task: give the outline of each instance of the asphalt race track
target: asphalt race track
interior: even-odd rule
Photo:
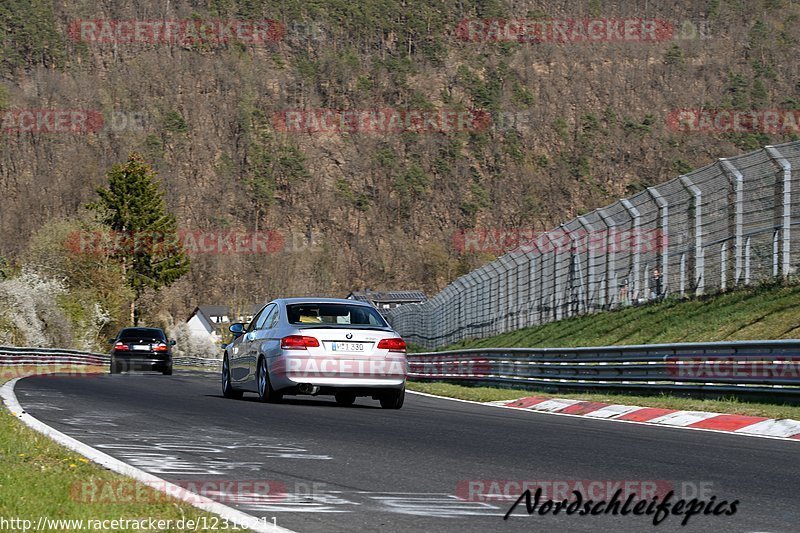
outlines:
[[[137,467],[179,484],[209,482],[227,494],[219,498],[221,502],[299,532],[364,531],[486,532],[503,531],[797,531],[800,518],[798,502],[800,475],[800,443],[549,415],[408,395],[403,410],[381,410],[377,401],[360,398],[353,407],[339,407],[329,398],[287,399],[283,404],[261,404],[250,394],[240,401],[222,398],[217,374],[178,372],[172,377],[142,374],[88,377],[31,377],[17,382],[16,393],[22,407],[36,418],[65,433]],[[487,480],[504,480],[502,487],[514,487],[513,481],[585,483],[648,482],[675,489],[678,497],[739,501],[735,516],[696,515],[682,528],[680,516],[669,516],[656,527],[651,516],[528,515],[522,503],[507,522],[502,519],[514,500],[480,501],[480,496],[470,495],[469,487],[491,487]]]

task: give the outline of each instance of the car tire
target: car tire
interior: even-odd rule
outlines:
[[[164,375],[171,376],[173,373],[173,368],[171,364],[169,367],[162,371],[163,376]]]
[[[234,389],[231,382],[229,362],[227,355],[223,358],[221,378],[222,384],[222,393],[225,398],[234,399],[241,399],[244,392]]]
[[[355,393],[347,391],[343,391],[335,393],[335,399],[338,405],[343,406],[351,406],[355,402],[356,398]]]
[[[380,403],[382,408],[387,409],[399,409],[403,406],[405,394],[405,389],[403,388],[398,391],[394,391],[383,394],[380,398]]]
[[[259,358],[256,377],[259,401],[269,403],[276,403],[281,401],[283,395],[272,388],[271,382],[265,359]]]
[[[112,358],[110,362],[110,366],[109,370],[110,374],[118,374],[120,373],[120,369],[118,365],[114,359]]]

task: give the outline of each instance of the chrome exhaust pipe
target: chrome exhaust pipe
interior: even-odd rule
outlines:
[[[298,389],[300,393],[304,394],[317,395],[320,390],[320,386],[316,386],[306,383],[298,385]]]

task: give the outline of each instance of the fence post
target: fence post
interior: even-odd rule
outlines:
[[[745,257],[745,273],[744,271],[746,285],[750,284],[751,280],[751,237],[747,237],[745,244],[745,252],[744,250]]]
[[[567,275],[569,296],[565,298],[568,316],[574,316],[581,313],[581,309],[583,298],[583,282],[581,274],[580,261],[581,259],[577,241],[578,237],[570,233],[569,271]]]
[[[641,299],[640,267],[641,257],[641,237],[640,226],[641,218],[640,213],[636,207],[627,199],[622,199],[620,202],[630,215],[632,220],[632,227],[634,235],[633,273],[633,281],[630,285],[632,293],[631,301],[633,302],[633,298]]]
[[[606,305],[610,308],[614,307],[617,295],[618,287],[616,269],[616,246],[614,240],[614,235],[617,224],[603,209],[596,209],[598,214],[607,228],[606,241],[606,257],[607,261],[606,274]]]
[[[660,232],[658,236],[658,241],[659,253],[661,264],[662,294],[666,294],[669,288],[668,283],[669,256],[668,252],[669,248],[669,204],[657,190],[655,187],[649,187],[647,190],[651,197],[656,203],[659,209],[660,223]]]
[[[694,197],[695,240],[695,278],[697,283],[695,293],[697,295],[702,295],[704,292],[705,274],[704,270],[704,256],[702,226],[702,192],[691,180],[688,176],[681,176],[680,179],[682,183]]]
[[[597,298],[598,292],[597,288],[598,282],[596,272],[596,252],[592,245],[592,238],[595,232],[594,226],[583,216],[578,216],[577,219],[586,231],[585,242],[587,258],[587,287],[585,293],[585,312],[592,312],[597,306]]]
[[[491,285],[492,279],[484,267],[478,271],[481,280],[480,285],[481,290],[480,292],[482,301],[480,307],[481,311],[480,322],[480,332],[482,336],[487,336],[490,326],[492,289]]]
[[[543,250],[538,257],[539,271],[538,279],[539,281],[537,295],[537,324],[542,324],[546,322],[545,315],[545,289],[544,291],[545,283],[545,253]],[[546,236],[546,234],[542,234],[542,236]]]
[[[680,281],[679,290],[681,297],[685,297],[685,291],[686,269],[686,254],[685,252],[681,254],[680,261]]]
[[[528,317],[527,321],[528,325],[537,325],[541,323],[541,309],[539,305],[535,304],[539,299],[541,295],[541,266],[539,268],[539,274],[537,278],[536,273],[536,261],[538,258],[540,266],[541,264],[541,253],[540,253],[533,256],[529,263],[529,268],[528,277],[529,281],[528,288]],[[538,284],[539,290],[535,290],[535,282],[538,278],[539,283]],[[535,314],[532,306],[537,305]]]
[[[720,253],[720,287],[721,291],[725,291],[727,288],[727,242],[722,243]]]
[[[788,276],[790,272],[790,246],[791,224],[791,163],[773,146],[767,146],[765,149],[770,158],[780,166],[783,174],[782,229],[782,274],[784,278]]]
[[[517,256],[523,259],[521,263],[518,262],[517,271],[517,299],[518,303],[517,328],[527,327],[527,312],[522,310],[525,303],[523,286],[524,288],[526,286],[522,282],[528,272],[526,263],[524,260],[524,255]],[[530,284],[531,280],[528,278],[525,284]]]
[[[742,173],[729,161],[725,159],[720,159],[721,168],[728,176],[734,180],[735,184],[735,227],[734,232],[735,236],[734,251],[734,268],[735,274],[734,285],[738,285],[742,277],[742,263],[744,251],[743,246],[743,227],[744,205],[744,178]]]
[[[465,281],[468,285],[468,292],[464,304],[466,308],[465,313],[467,320],[465,323],[465,338],[472,338],[476,333],[477,314],[478,304],[477,306],[478,298],[477,296],[478,284],[477,276],[473,272],[470,273]]]

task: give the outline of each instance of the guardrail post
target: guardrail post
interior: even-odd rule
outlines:
[[[734,233],[735,237],[734,252],[734,270],[735,272],[734,285],[738,285],[742,279],[743,241],[744,186],[744,178],[742,173],[729,161],[725,159],[720,159],[721,169],[735,182],[735,212]]]
[[[630,283],[631,291],[631,302],[635,303],[634,298],[638,299],[642,299],[642,289],[640,279],[641,245],[641,239],[640,222],[641,218],[640,213],[636,207],[627,199],[622,199],[620,202],[630,215],[632,220],[632,228],[634,235],[634,241],[632,283]]]
[[[702,225],[702,192],[691,180],[688,176],[681,176],[680,179],[682,183],[694,197],[695,247],[695,279],[696,285],[695,294],[701,296],[704,292],[705,277],[704,266],[704,255]]]
[[[773,146],[767,146],[765,149],[770,158],[780,166],[782,170],[783,185],[782,216],[782,265],[781,272],[784,278],[788,276],[790,272],[790,246],[791,224],[791,163]]]
[[[617,224],[603,209],[597,209],[596,211],[607,228],[606,233],[606,244],[605,242],[607,264],[606,269],[606,290],[605,303],[610,308],[615,307],[615,303],[617,298],[618,284],[616,269],[616,249],[614,239],[614,235]]]

